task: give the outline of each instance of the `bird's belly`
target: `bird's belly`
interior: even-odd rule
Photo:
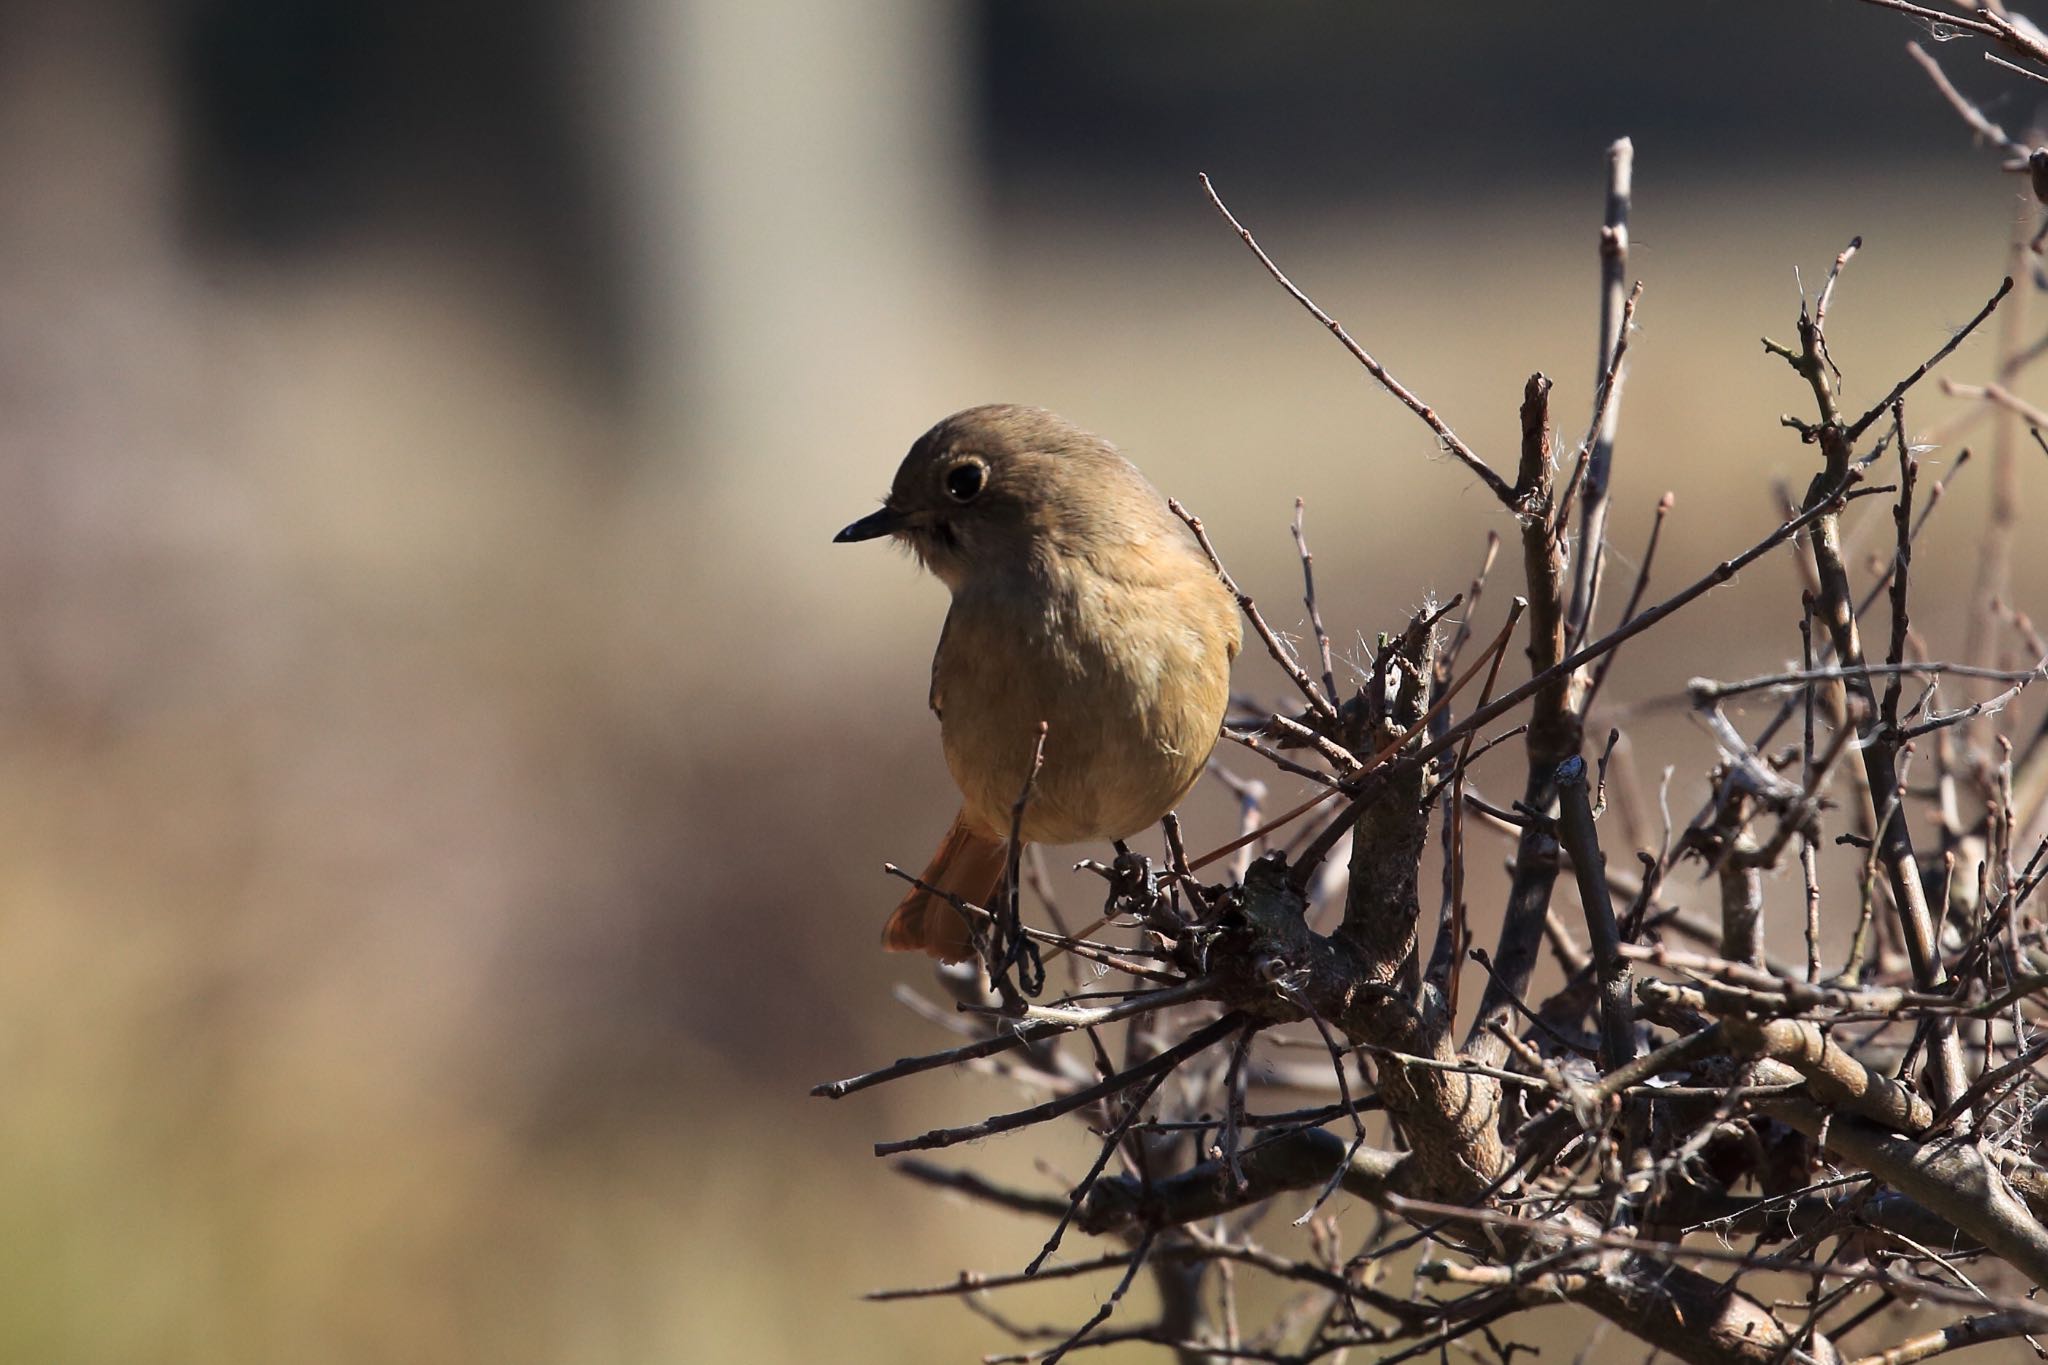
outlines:
[[[1021,819],[1024,839],[1055,844],[1130,837],[1168,813],[1198,777],[1214,744],[1227,699],[1228,654],[1183,628],[1134,630],[1124,621],[1111,648],[1086,632],[1014,631],[1005,638],[949,639],[940,666],[943,740],[948,764],[974,821],[999,838],[1009,836],[1014,808],[1028,776],[1040,722],[1046,723],[1044,761]]]

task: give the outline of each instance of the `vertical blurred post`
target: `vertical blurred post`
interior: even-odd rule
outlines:
[[[935,394],[956,388],[963,367],[957,339],[973,330],[964,315],[966,129],[963,8],[949,0],[745,0],[627,0],[615,37],[628,88],[613,93],[627,165],[621,165],[635,301],[641,412],[657,460],[683,453],[688,484],[747,484],[798,496],[819,461],[854,457],[844,446],[872,420],[901,437],[905,410],[926,414]],[[871,480],[885,468],[876,451],[862,451]]]

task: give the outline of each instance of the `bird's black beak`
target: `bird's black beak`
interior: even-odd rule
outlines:
[[[886,505],[875,512],[854,522],[843,529],[834,537],[834,543],[849,543],[869,540],[894,534],[904,526],[904,518],[897,512]]]

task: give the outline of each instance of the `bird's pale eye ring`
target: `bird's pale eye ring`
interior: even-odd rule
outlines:
[[[942,477],[942,485],[948,497],[959,504],[966,504],[979,495],[986,483],[986,465],[979,459],[970,458],[956,463],[947,468]]]

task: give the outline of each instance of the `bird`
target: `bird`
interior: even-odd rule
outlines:
[[[968,925],[946,896],[987,908],[1002,885],[1017,802],[1032,781],[1017,829],[1024,843],[1062,844],[1127,839],[1173,811],[1206,767],[1228,704],[1230,668],[1242,644],[1235,597],[1190,528],[1132,462],[1107,441],[1042,408],[997,403],[965,409],[937,423],[910,447],[879,510],[838,531],[836,544],[892,538],[950,590],[951,602],[932,663],[928,701],[940,724],[943,752],[963,804],[920,880],[939,894],[916,888],[890,913],[882,946],[956,962],[974,955]],[[1043,725],[1042,767],[1031,775]]]

